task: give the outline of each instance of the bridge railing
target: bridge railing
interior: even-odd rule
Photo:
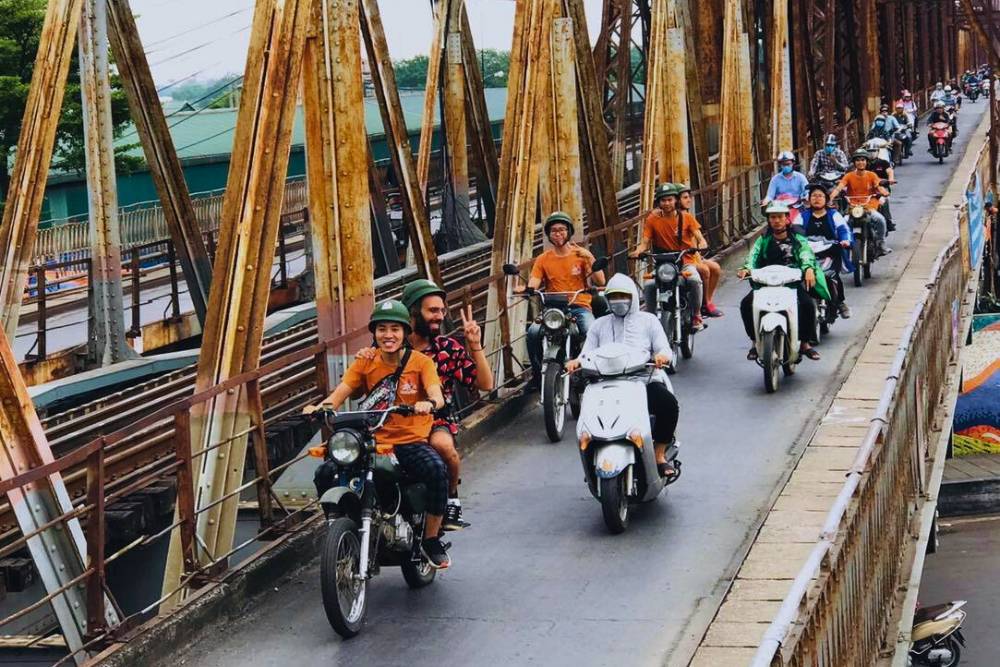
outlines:
[[[840,492],[828,514],[818,540],[767,631],[753,662],[754,666],[837,666],[854,663],[859,656],[877,656],[883,652],[897,585],[905,568],[902,556],[919,496],[926,491],[928,441],[934,425],[935,409],[943,397],[948,365],[957,354],[959,342],[958,309],[973,266],[968,233],[970,216],[967,203],[956,212],[957,235],[937,256],[925,291],[915,307],[903,334],[870,428],[860,446]],[[984,147],[970,179],[970,186],[988,170],[988,150]]]

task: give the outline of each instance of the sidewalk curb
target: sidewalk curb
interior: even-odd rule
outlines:
[[[1000,478],[983,478],[978,479],[942,482],[938,500],[938,509],[940,517],[949,517],[982,514],[987,514],[1000,512]]]

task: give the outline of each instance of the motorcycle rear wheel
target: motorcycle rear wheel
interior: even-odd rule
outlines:
[[[562,440],[565,421],[566,398],[564,388],[565,384],[564,379],[560,377],[562,369],[560,364],[552,362],[547,365],[542,382],[542,396],[544,420],[546,433],[550,441],[554,443]]]
[[[765,389],[769,393],[775,393],[780,386],[780,382],[782,362],[781,358],[783,350],[783,333],[777,329],[763,333],[762,346],[763,353],[761,360],[763,368]]]
[[[615,478],[600,478],[600,498],[603,517],[608,530],[613,534],[621,534],[627,529],[629,521],[629,508],[627,494],[625,487],[626,479],[624,473],[619,473]]]
[[[412,589],[419,589],[430,585],[435,579],[437,570],[433,567],[425,560],[415,562],[406,557],[401,564],[401,570],[404,578],[408,586]]]
[[[320,565],[321,591],[324,609],[329,623],[337,633],[346,639],[356,636],[363,626],[367,612],[366,580],[357,579],[360,556],[360,541],[356,524],[350,518],[342,517],[333,521],[329,526],[322,550]]]

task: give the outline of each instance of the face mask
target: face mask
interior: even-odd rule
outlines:
[[[609,307],[611,311],[615,316],[624,318],[628,314],[630,307],[630,301],[616,301],[609,301]]]
[[[793,167],[790,165],[782,165],[781,168],[781,173],[787,175],[793,172]]]
[[[881,128],[884,126],[884,122],[880,121],[876,121],[875,123],[875,127],[877,128]]]
[[[835,147],[836,146],[830,145],[826,145],[825,148],[825,153],[830,154],[834,153]]]

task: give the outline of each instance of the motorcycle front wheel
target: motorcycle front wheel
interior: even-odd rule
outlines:
[[[321,591],[324,609],[329,623],[338,634],[345,638],[351,638],[359,633],[366,617],[367,609],[366,580],[361,578],[358,570],[360,563],[360,541],[356,524],[350,518],[340,517],[330,524],[322,549],[320,565]]]
[[[437,570],[426,561],[422,559],[416,562],[408,558],[401,563],[401,570],[404,578],[408,586],[412,589],[419,589],[430,585],[435,579]]]
[[[603,517],[608,530],[613,534],[621,534],[627,529],[629,520],[629,508],[627,494],[625,487],[626,478],[623,472],[612,478],[600,478],[600,498]]]
[[[861,239],[856,239],[852,247],[852,262],[854,266],[853,277],[854,287],[862,287],[864,280],[862,264],[862,255],[861,246],[864,242],[863,235]]]
[[[682,339],[680,343],[680,347],[681,353],[684,359],[692,359],[694,352],[694,346],[695,332],[689,329],[685,329],[682,333]]]
[[[673,376],[677,371],[677,361],[681,355],[681,343],[676,338],[675,316],[673,312],[668,310],[661,310],[660,315],[660,323],[667,337],[671,351],[672,363],[667,368],[667,373]]]
[[[564,379],[560,377],[562,369],[559,363],[548,363],[543,377],[542,390],[542,396],[544,419],[546,434],[551,442],[558,442],[562,439],[565,422],[565,412],[566,398],[564,389],[565,385]]]
[[[775,393],[779,387],[782,363],[783,343],[783,335],[781,331],[776,329],[763,334],[762,344],[763,352],[761,360],[763,368],[765,389],[769,393]]]

